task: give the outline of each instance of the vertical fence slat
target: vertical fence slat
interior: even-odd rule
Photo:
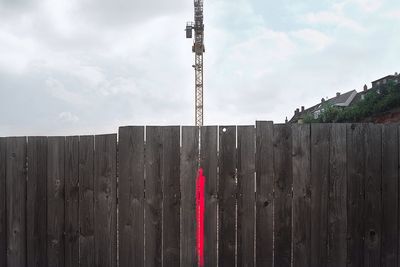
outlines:
[[[347,160],[346,143],[346,124],[332,124],[330,139],[330,166],[329,189],[328,218],[328,266],[333,267],[342,266],[346,266],[347,254],[347,177],[346,164]]]
[[[311,127],[311,266],[320,267],[327,265],[327,235],[328,194],[329,172],[329,166],[330,131],[331,125],[327,124],[312,124]]]
[[[196,180],[198,165],[198,127],[186,126],[182,128],[182,140],[181,161],[180,165],[181,199],[182,211],[181,218],[182,222],[181,241],[181,266],[196,266],[197,262],[196,245],[196,214],[195,210],[196,200],[195,198]]]
[[[46,242],[47,234],[47,195],[46,191],[47,187],[47,137],[29,137],[28,140],[27,156],[28,168],[27,193],[27,266],[38,267],[47,266],[47,246]]]
[[[64,173],[64,161],[65,139],[64,137],[50,137],[48,140],[47,167],[47,246],[48,266],[60,267],[64,266],[64,233],[65,229],[64,224],[64,185],[65,180]]]
[[[398,176],[399,148],[398,125],[383,125],[382,132],[382,203],[383,207],[382,210],[383,214],[382,219],[382,266],[398,266],[398,220],[399,212],[398,210],[399,206],[398,199],[399,195],[398,192],[399,188]]]
[[[217,168],[218,164],[217,149],[218,128],[215,126],[208,126],[206,127],[202,127],[201,134],[201,167],[203,168],[206,179],[205,190],[205,208],[204,231],[205,238],[204,242],[204,251],[205,257],[204,262],[205,266],[217,266]]]
[[[119,266],[123,267],[134,266],[143,266],[144,262],[144,127],[121,127],[119,130],[118,158],[119,166],[119,191],[118,189],[119,209],[118,213],[119,219]]]
[[[347,195],[348,200],[347,211],[348,226],[347,255],[347,266],[356,267],[363,266],[364,262],[364,194],[365,154],[364,144],[365,140],[365,124],[349,124],[347,127],[347,170],[348,174]]]
[[[381,131],[381,125],[368,124],[365,139],[366,148],[365,169],[365,230],[364,234],[365,238],[364,249],[364,262],[371,266],[380,266],[381,261],[382,217],[382,198],[381,194],[382,178],[381,176],[382,172],[382,160],[381,156],[382,148],[381,144],[382,140]]]
[[[0,266],[7,266],[7,226],[6,221],[7,223],[6,191],[6,138],[0,138]]]
[[[117,158],[116,145],[117,137],[114,133],[110,135],[105,135],[95,136],[94,169],[94,194],[95,198],[94,213],[94,221],[95,225],[94,229],[95,251],[95,266],[106,266],[111,267],[116,266],[117,259],[116,250],[117,249],[116,242],[116,156]]]
[[[237,152],[238,158],[237,170],[238,176],[238,217],[237,238],[238,242],[237,246],[238,254],[237,253],[238,261],[238,266],[254,266],[254,243],[255,203],[255,130],[254,126],[238,126],[237,130],[238,138],[238,148]]]
[[[292,158],[291,154],[292,148],[292,133],[290,125],[274,125],[274,137],[273,142],[274,149],[273,153],[274,167],[274,192],[275,196],[274,209],[274,266],[291,266],[292,257],[291,256],[292,232],[292,186],[293,182],[292,165]]]
[[[256,266],[272,267],[273,261],[273,179],[274,172],[273,161],[273,122],[257,122],[256,125],[256,201]]]
[[[65,266],[70,267],[79,266],[79,136],[74,136],[72,137],[66,137],[65,144],[65,228]]]
[[[219,164],[220,162],[219,171],[219,185],[218,192],[220,201],[219,208],[219,218],[220,222],[219,231],[219,266],[235,266],[235,231],[236,207],[235,209],[237,187],[236,182],[236,126],[219,126]]]
[[[162,217],[162,179],[161,175],[162,169],[162,127],[146,127],[146,139],[145,162],[145,188],[146,192],[145,197],[145,266],[150,267],[157,266],[161,266],[162,262],[162,227],[161,223]]]
[[[294,125],[292,130],[293,142],[293,213],[293,266],[310,266],[311,260],[311,190],[311,181],[310,136],[310,125]]]
[[[79,235],[80,253],[80,266],[85,267],[95,266],[94,255],[94,136],[81,136],[79,143],[79,214],[80,236]]]
[[[180,168],[180,126],[169,126],[167,127],[163,127],[163,162],[162,166],[163,188],[163,210],[162,214],[163,218],[163,266],[180,266],[180,251],[179,247],[180,243]]]

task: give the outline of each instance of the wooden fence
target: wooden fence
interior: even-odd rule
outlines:
[[[205,251],[205,266],[399,266],[399,138],[398,125],[349,124],[277,125],[267,122],[257,122],[255,126],[210,126],[201,128],[201,165],[206,176]],[[196,266],[195,180],[198,167],[198,128],[194,127],[121,127],[118,134],[91,136],[55,137],[16,137],[0,138],[0,266],[18,267],[67,266]]]

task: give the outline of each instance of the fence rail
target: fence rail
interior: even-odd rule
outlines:
[[[200,163],[206,178],[205,195],[204,250],[206,266],[399,266],[399,125],[351,124],[310,124],[297,125],[257,122],[255,126],[208,126],[200,128],[185,126],[120,127],[118,134],[87,136],[57,137],[0,137],[0,266],[18,267],[25,266],[122,266],[197,266],[196,242],[195,183],[198,167],[199,143],[199,129],[201,136]]]

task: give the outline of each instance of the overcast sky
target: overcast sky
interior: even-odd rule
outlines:
[[[191,51],[192,40],[185,39],[184,28],[187,21],[193,19],[193,4],[190,0],[0,0],[0,136],[19,135],[59,135],[113,133],[121,125],[194,125],[194,73],[191,66],[194,60]],[[388,74],[400,71],[400,1],[396,0],[283,0],[279,1],[253,0],[205,0],[205,125],[237,124],[254,124],[255,120],[271,120],[282,123],[287,115],[289,120],[296,108],[313,106],[323,97],[332,97],[338,92],[345,92],[353,89],[362,90],[363,85]]]

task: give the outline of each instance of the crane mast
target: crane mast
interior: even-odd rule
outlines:
[[[192,38],[192,33],[194,30],[194,40],[192,48],[192,51],[195,55],[195,63],[193,67],[195,71],[195,126],[203,126],[203,55],[205,51],[204,42],[204,32],[203,9],[203,0],[194,0],[194,22],[188,22],[186,26],[186,38]]]

